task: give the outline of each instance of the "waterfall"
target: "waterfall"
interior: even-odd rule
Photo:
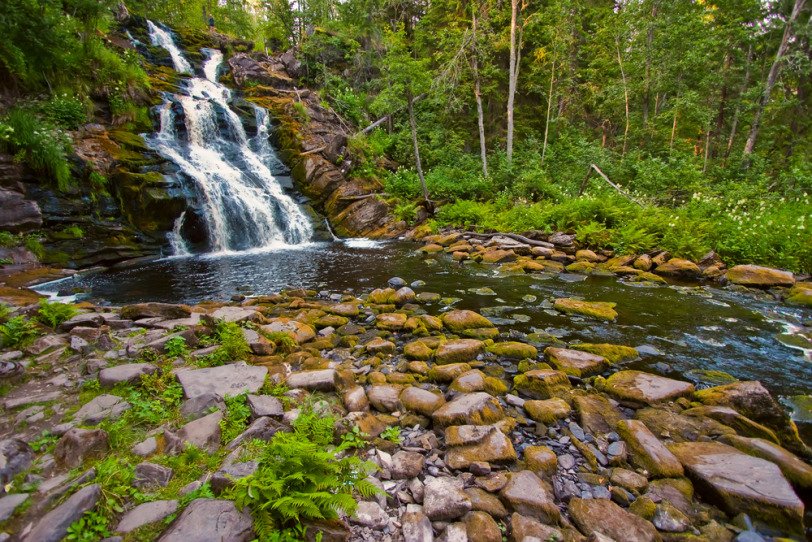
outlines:
[[[149,146],[175,165],[194,202],[198,205],[211,250],[217,252],[227,252],[301,244],[311,240],[313,227],[304,211],[284,190],[274,173],[285,169],[268,140],[270,120],[267,110],[250,103],[254,114],[255,132],[249,134],[240,117],[232,106],[232,91],[217,81],[218,72],[224,58],[220,50],[204,48],[203,77],[191,76],[182,80],[180,92],[173,94],[165,93],[163,104],[158,107],[160,125],[158,133],[146,137]],[[169,51],[176,71],[183,74],[193,74],[193,69],[176,45],[170,33],[148,21],[151,42]],[[189,250],[189,244],[184,238],[184,222],[190,215],[186,212],[177,220],[169,241],[177,255]]]

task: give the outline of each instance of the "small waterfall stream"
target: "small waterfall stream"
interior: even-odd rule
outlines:
[[[304,211],[286,192],[274,172],[284,169],[268,139],[270,120],[267,110],[249,103],[254,113],[255,132],[249,135],[240,117],[232,106],[232,91],[217,81],[218,72],[223,60],[223,52],[213,49],[201,49],[206,57],[202,67],[203,77],[194,76],[194,69],[177,46],[169,32],[148,21],[151,44],[168,50],[176,71],[190,76],[182,80],[180,93],[164,93],[164,103],[159,107],[160,128],[157,133],[146,137],[148,145],[177,167],[181,178],[192,193],[207,233],[209,249],[214,252],[231,252],[301,244],[312,240],[313,226]],[[176,255],[189,254],[189,244],[184,237],[184,222],[190,215],[184,211],[169,236],[170,244]]]

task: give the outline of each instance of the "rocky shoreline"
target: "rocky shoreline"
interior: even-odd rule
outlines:
[[[804,503],[812,488],[810,453],[785,411],[759,382],[736,382],[699,391],[687,382],[623,368],[638,352],[621,344],[554,344],[498,326],[474,311],[451,309],[438,293],[393,277],[388,286],[359,295],[300,290],[193,306],[146,303],[115,308],[78,303],[81,312],[52,329],[38,323],[40,336],[18,348],[5,347],[0,355],[5,373],[0,471],[5,493],[0,502],[5,540],[61,540],[77,521],[103,518],[108,540],[252,540],[256,518],[233,503],[230,488],[262,467],[255,443],[289,431],[306,411],[335,417],[334,444],[355,442],[336,456],[355,454],[379,467],[369,479],[384,492],[358,500],[356,513],[329,522],[305,521],[307,539],[342,540],[466,541],[535,540],[649,541],[664,540],[740,541],[805,538]],[[548,241],[553,247],[496,237],[485,239],[453,233],[424,238],[424,251],[482,260],[521,272],[572,272],[571,266],[651,280],[633,258],[616,259]],[[550,300],[558,312],[612,321],[622,306],[567,298]],[[23,293],[12,299],[6,289],[3,300],[14,305],[7,318],[37,316],[36,296]],[[655,273],[676,267],[678,262],[655,256]],[[767,276],[761,271],[740,275],[733,268],[725,273],[734,284],[740,276]],[[791,291],[785,278],[781,293]]]

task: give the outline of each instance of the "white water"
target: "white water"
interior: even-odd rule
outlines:
[[[313,228],[304,211],[285,191],[272,171],[281,164],[273,148],[268,141],[270,122],[267,111],[252,104],[257,132],[248,135],[240,117],[232,107],[232,91],[217,81],[217,74],[224,57],[219,50],[203,49],[206,59],[202,67],[205,78],[191,77],[182,81],[182,91],[176,94],[166,94],[160,110],[160,128],[158,133],[147,138],[151,147],[178,167],[182,178],[190,184],[208,235],[209,249],[218,254],[302,244],[311,240]],[[192,68],[175,44],[168,32],[148,21],[151,41],[168,51],[178,72],[192,74]],[[183,223],[189,214],[185,213],[178,219],[169,240],[176,254],[189,253],[189,245],[183,237]],[[183,129],[178,129],[176,122],[182,119]]]

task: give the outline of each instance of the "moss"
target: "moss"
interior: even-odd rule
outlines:
[[[587,261],[577,261],[565,267],[566,271],[573,273],[589,274],[596,266],[594,263]]]
[[[559,371],[549,370],[534,370],[514,377],[514,389],[534,398],[543,399],[548,399],[567,391],[571,388],[569,381],[565,373]]]
[[[650,521],[652,520],[656,511],[656,504],[649,498],[644,496],[636,499],[629,507],[629,511],[638,516]]]
[[[498,378],[492,377],[485,377],[485,391],[490,394],[495,396],[502,395],[508,392],[509,388],[507,384]]]
[[[528,358],[533,359],[537,357],[538,353],[537,349],[531,345],[518,342],[501,342],[499,343],[495,343],[487,347],[487,351],[501,357],[520,359]]]
[[[571,345],[571,348],[587,352],[604,357],[609,363],[616,363],[636,359],[640,356],[635,348],[629,346],[604,343],[600,344],[584,343]]]
[[[145,152],[149,152],[150,150],[145,141],[141,135],[124,130],[113,130],[108,133],[110,138],[124,147]]]
[[[797,283],[786,293],[785,301],[789,304],[806,307],[812,307],[812,283]]]
[[[617,318],[617,313],[614,309],[617,304],[613,302],[594,302],[578,300],[570,298],[560,298],[555,300],[554,304],[554,308],[566,314],[574,314],[587,316],[603,320],[612,321]]]

